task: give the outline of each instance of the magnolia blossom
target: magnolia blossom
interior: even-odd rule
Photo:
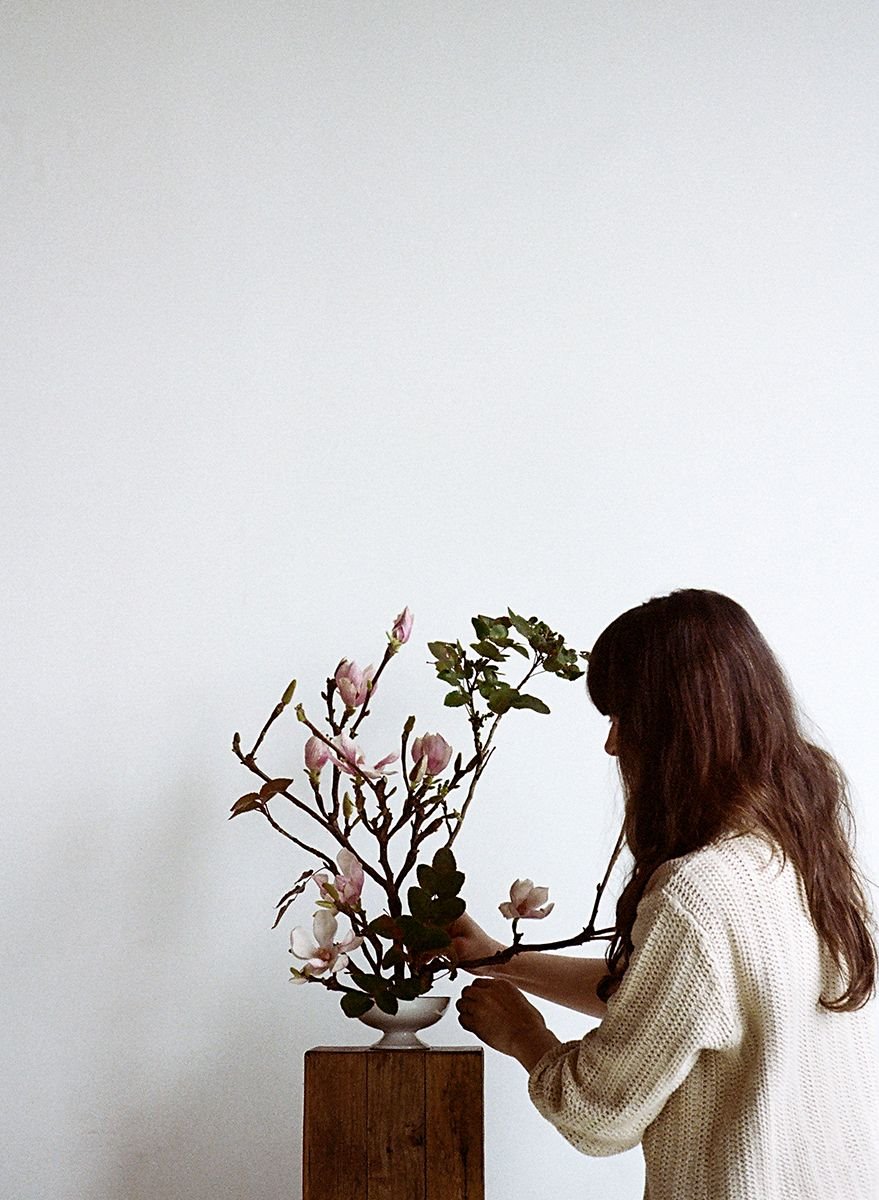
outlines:
[[[340,873],[335,876],[332,886],[335,892],[335,896],[328,890],[329,876],[324,872],[317,873],[312,877],[318,885],[323,899],[341,907],[350,908],[359,907],[359,902],[364,882],[364,870],[359,860],[349,849],[342,849],[337,858]]]
[[[370,779],[377,779],[389,773],[385,768],[399,757],[396,753],[385,756],[370,769],[365,767],[365,758],[362,748],[352,739],[343,733],[332,739],[332,744],[336,749],[336,754],[331,756],[335,764],[345,773],[353,776],[359,773]]]
[[[452,748],[439,733],[432,734],[428,733],[416,738],[413,744],[412,752],[416,767],[416,772],[419,778],[424,774],[435,776],[441,773],[449,763],[452,753]]]
[[[512,884],[510,890],[510,900],[499,904],[499,910],[503,916],[509,919],[541,919],[547,916],[554,907],[554,903],[547,904],[548,887],[535,887],[531,879],[519,879]]]
[[[326,744],[317,736],[311,735],[306,742],[304,753],[306,769],[317,776],[330,757],[330,752]]]
[[[395,651],[409,640],[413,625],[413,615],[408,606],[396,617],[390,636],[391,644]]]
[[[303,927],[295,927],[291,933],[291,951],[295,957],[305,962],[305,966],[293,975],[293,980],[299,984],[310,978],[330,974],[334,975],[345,969],[348,963],[348,954],[359,946],[363,939],[350,932],[339,942],[335,941],[337,922],[335,915],[324,909],[314,914],[312,934]]]
[[[361,671],[356,662],[343,659],[336,668],[334,677],[337,688],[342,699],[347,708],[352,709],[362,706],[369,696],[375,671],[374,666],[370,665]]]

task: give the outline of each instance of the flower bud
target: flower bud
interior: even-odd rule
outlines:
[[[363,670],[353,661],[344,659],[339,663],[334,675],[336,686],[343,701],[347,708],[352,709],[362,706],[369,696],[375,671],[372,664]]]
[[[408,641],[411,635],[414,619],[408,605],[396,618],[389,638],[392,650],[395,652]]]
[[[309,772],[318,775],[329,759],[330,755],[329,749],[321,739],[312,734],[308,739],[305,745],[305,766]]]
[[[426,764],[425,771],[428,776],[435,776],[440,774],[447,766],[451,758],[452,748],[439,733],[434,734],[425,734],[415,739],[412,752],[414,761],[417,766],[422,758],[426,758]]]

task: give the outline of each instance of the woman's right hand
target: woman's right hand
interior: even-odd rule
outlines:
[[[465,912],[450,928],[453,950],[458,961],[463,963],[467,961],[491,956],[504,949],[504,944],[491,937]],[[491,976],[503,969],[501,964],[473,968],[463,967],[469,974]]]

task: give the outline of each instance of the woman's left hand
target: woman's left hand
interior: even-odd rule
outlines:
[[[547,1028],[542,1015],[513,984],[505,980],[495,979],[479,979],[463,989],[457,1004],[460,1025],[492,1048],[518,1059],[529,1071],[548,1050],[559,1044],[558,1039]]]

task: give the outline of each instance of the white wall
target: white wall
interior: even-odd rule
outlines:
[[[521,3],[45,2],[2,7],[3,468],[2,711],[4,1047],[8,1052],[2,1192],[13,1200],[268,1200],[297,1194],[302,1052],[312,1044],[369,1041],[322,990],[289,987],[286,932],[269,930],[274,901],[305,865],[258,818],[224,819],[248,781],[228,750],[233,730],[253,735],[292,674],[308,699],[342,655],[369,662],[403,603],[416,611],[416,638],[395,663],[376,722],[391,729],[411,711],[458,742],[463,729],[424,662],[427,638],[465,636],[471,614],[511,606],[543,616],[584,648],[621,609],[676,586],[714,586],[744,602],[780,653],[808,710],[852,774],[867,864],[879,870],[875,598],[879,17],[869,2]],[[540,931],[564,936],[581,918],[620,814],[601,721],[578,688],[547,684],[553,718],[514,713],[458,846],[472,909],[500,933],[493,909],[516,874],[551,883],[558,908]],[[488,1196],[640,1195],[639,1155],[599,1161],[579,1157],[531,1109],[517,1063],[487,1056]],[[276,770],[299,761],[302,728],[290,717],[266,749]],[[576,1037],[584,1022],[558,1012],[556,1032]],[[434,1041],[468,1041],[449,1017]]]

